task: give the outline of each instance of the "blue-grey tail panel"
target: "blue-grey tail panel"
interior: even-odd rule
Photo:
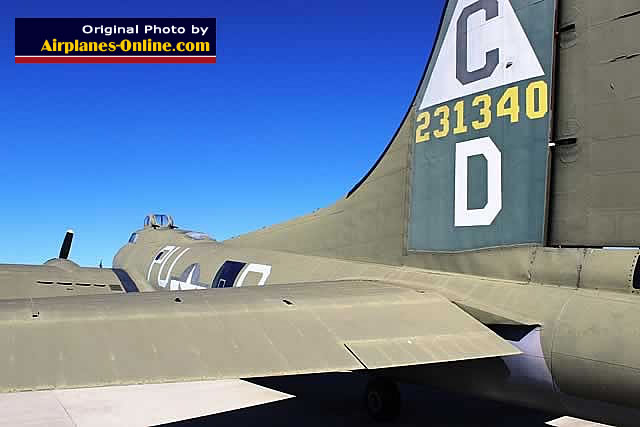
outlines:
[[[544,240],[552,86],[556,0],[451,0],[448,5],[433,56],[415,102],[416,112],[408,241],[408,249],[422,251],[454,251],[523,244],[543,244]]]

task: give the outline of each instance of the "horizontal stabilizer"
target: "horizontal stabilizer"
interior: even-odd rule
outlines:
[[[423,292],[372,282],[335,282],[328,283],[188,291],[47,298],[28,300],[0,301],[0,342],[4,343],[0,356],[0,391],[12,391],[148,383],[176,382],[208,379],[239,378],[401,366],[519,354],[519,351],[446,299],[434,293]],[[33,351],[33,342],[38,342],[38,351]]]

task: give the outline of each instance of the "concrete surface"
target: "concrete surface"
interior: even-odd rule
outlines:
[[[293,397],[288,395],[240,380],[223,380],[182,383],[154,384],[29,392],[0,394],[0,426],[41,426],[62,427],[85,426],[142,426],[162,424],[241,408]]]
[[[363,405],[363,394],[368,378],[362,375],[345,373],[337,374],[307,375],[249,380],[254,384],[297,397],[205,417],[174,423],[170,427],[197,426],[236,427],[241,426],[297,426],[322,427],[338,425],[361,426],[377,426],[384,425],[370,419]],[[401,416],[393,423],[385,425],[404,426],[441,427],[447,426],[472,427],[594,427],[603,425],[573,418],[549,414],[495,402],[469,398],[433,390],[423,386],[401,385],[403,408]]]
[[[231,380],[167,384],[156,384],[0,394],[0,426],[51,426],[56,427],[169,425],[173,427],[196,426],[236,427],[241,426],[325,426],[342,425],[365,426],[381,425],[370,419],[363,406],[363,393],[367,380],[366,376],[346,373],[256,379],[251,381]],[[593,427],[599,424],[539,412],[517,407],[444,393],[417,386],[402,385],[403,410],[399,419],[390,425],[399,426],[516,427]]]

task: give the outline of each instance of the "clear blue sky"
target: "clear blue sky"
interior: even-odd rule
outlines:
[[[0,263],[40,263],[56,255],[66,228],[76,231],[71,257],[82,265],[111,264],[112,257],[149,212],[171,213],[179,226],[205,231],[220,240],[310,212],[338,200],[365,174],[392,136],[410,102],[433,43],[444,0],[390,2],[386,0],[251,1],[237,2],[211,0],[151,1],[76,1],[10,0],[0,5],[2,56],[0,67],[0,228]],[[185,17],[214,16],[218,18],[218,63],[214,65],[92,64],[14,64],[14,21],[14,17]]]

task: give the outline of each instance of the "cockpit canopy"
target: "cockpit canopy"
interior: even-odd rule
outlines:
[[[145,217],[144,222],[144,228],[150,228],[148,227],[159,228],[178,228],[174,225],[174,221],[172,216],[163,214],[150,214]]]

